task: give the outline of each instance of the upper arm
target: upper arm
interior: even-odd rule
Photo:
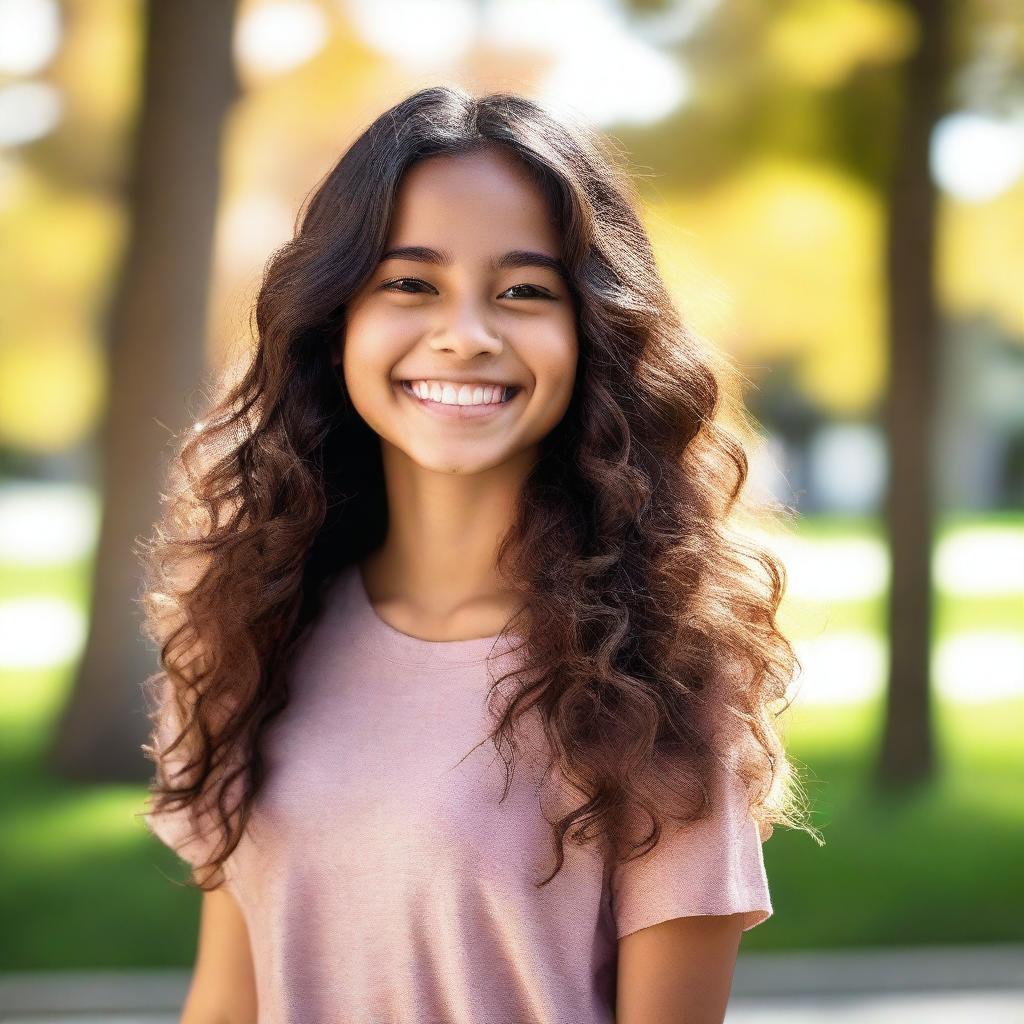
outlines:
[[[681,916],[624,935],[619,942],[615,1024],[723,1024],[743,927],[744,914]]]
[[[256,1024],[257,1006],[255,975],[247,926],[242,912],[233,894],[223,884],[218,889],[203,893],[197,952],[190,990],[183,1008],[180,1024]]]

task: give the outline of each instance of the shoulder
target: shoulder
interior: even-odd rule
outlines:
[[[743,930],[748,930],[772,916],[771,898],[764,864],[761,835],[751,812],[748,790],[740,776],[724,768],[714,772],[709,813],[698,820],[681,825],[672,821],[663,821],[659,841],[642,856],[616,865],[610,875],[611,898],[617,938],[667,920],[695,916],[742,914]]]

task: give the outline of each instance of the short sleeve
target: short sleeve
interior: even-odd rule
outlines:
[[[685,916],[743,914],[744,932],[765,921],[773,912],[758,826],[748,809],[746,785],[733,772],[720,772],[716,777],[717,807],[709,818],[683,826],[673,822],[663,822],[659,842],[644,856],[616,866],[611,875],[611,900],[617,938],[664,921]]]
[[[165,809],[158,813],[151,810],[156,798],[150,795],[144,819],[147,829],[192,867],[204,866],[212,857],[220,843],[220,827],[210,813],[198,813],[195,805]],[[165,685],[156,716],[153,742],[157,756],[156,767],[157,777],[164,785],[173,784],[172,775],[189,760],[183,743],[168,754],[164,753],[178,733],[180,727],[174,705]],[[225,877],[230,877],[229,859],[224,866]]]

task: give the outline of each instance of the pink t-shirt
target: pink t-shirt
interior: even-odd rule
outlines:
[[[488,658],[495,679],[517,655],[489,638],[442,642],[413,638],[384,622],[371,604],[355,564],[336,580],[321,616],[292,666],[291,702],[266,733],[267,778],[243,838],[225,865],[226,882],[248,921],[261,1024],[482,1024],[611,1024],[614,1014],[617,939],[641,928],[680,916],[743,913],[745,931],[772,915],[758,827],[747,812],[742,784],[731,775],[721,778],[722,810],[710,820],[682,829],[666,827],[660,842],[647,856],[608,873],[595,851],[565,843],[565,865],[545,888],[533,886],[553,869],[550,819],[583,802],[578,793],[539,786],[547,765],[539,720],[529,720],[509,794],[499,806],[505,766],[490,740],[468,753],[490,731]],[[193,865],[214,839],[192,838],[181,811],[144,819],[151,831]]]

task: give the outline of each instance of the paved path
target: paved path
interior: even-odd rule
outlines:
[[[767,999],[756,1001],[732,998],[725,1024],[1024,1024],[1024,992],[1013,993],[993,992],[945,993],[941,995],[910,994],[864,997],[837,996],[833,998],[799,999]]]
[[[741,954],[737,965],[726,1024],[882,1024],[1024,1024],[1024,946],[988,946],[781,954]],[[0,974],[0,1021],[4,1024],[176,1024],[190,978],[187,970],[132,972],[81,972]]]

